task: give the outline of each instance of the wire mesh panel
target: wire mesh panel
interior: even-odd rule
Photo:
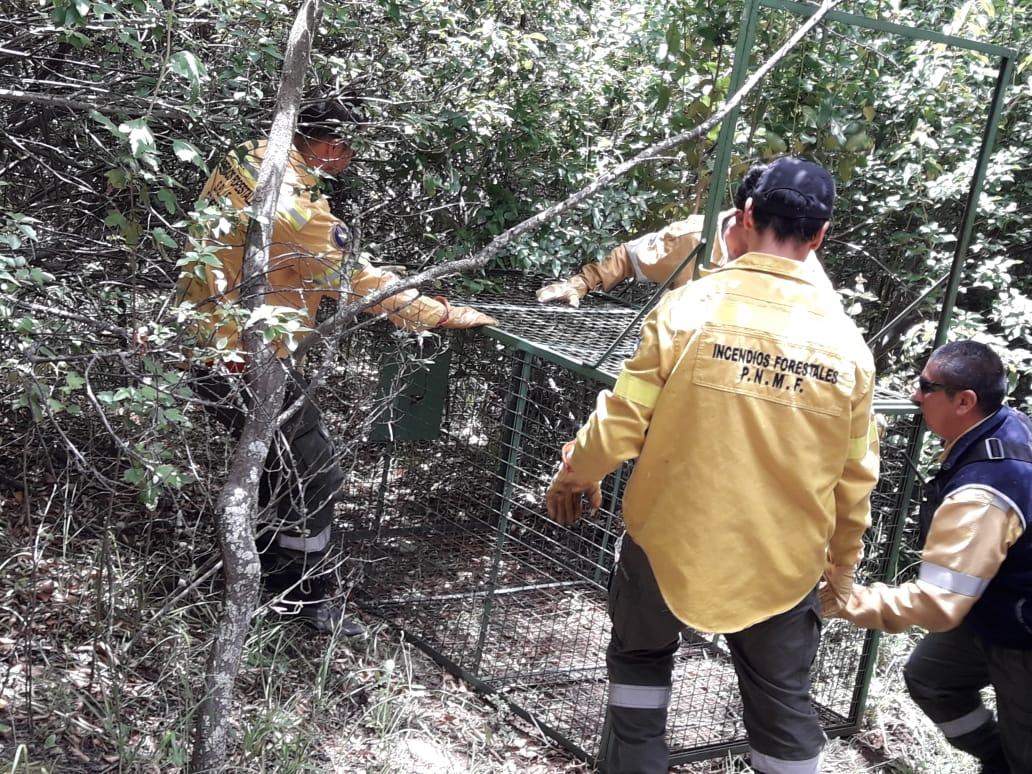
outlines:
[[[498,330],[453,335],[409,371],[395,370],[402,398],[429,361],[447,363],[447,388],[436,440],[370,442],[358,448],[344,501],[350,523],[366,527],[351,534],[352,554],[364,560],[364,580],[355,592],[363,607],[393,622],[440,662],[483,687],[497,692],[574,752],[594,759],[603,743],[606,694],[605,648],[609,629],[606,587],[621,526],[618,498],[631,465],[611,474],[603,484],[604,506],[598,514],[571,527],[558,526],[544,515],[544,494],[556,466],[559,450],[591,412],[598,390],[611,385],[616,369],[608,361],[597,371],[585,365],[602,355],[636,313],[616,303],[590,299],[580,310],[527,304],[501,293],[476,299],[477,306],[500,319]],[[702,758],[739,747],[746,741],[736,676],[720,636],[690,632],[676,658],[667,736],[674,762]],[[813,698],[827,732],[852,731],[859,719],[876,638],[842,622],[830,622],[813,669]],[[898,533],[906,471],[903,455],[916,417],[902,412],[888,417],[882,480],[874,499],[875,513],[861,572],[865,580],[886,579]],[[385,423],[403,439],[411,399],[397,400]],[[633,337],[616,350],[621,359],[634,348]]]

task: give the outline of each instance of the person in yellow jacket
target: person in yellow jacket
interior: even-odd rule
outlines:
[[[349,265],[350,237],[346,224],[332,214],[327,200],[318,190],[319,178],[344,171],[354,153],[343,133],[360,118],[356,107],[334,101],[316,101],[301,111],[278,201],[270,249],[267,305],[294,310],[300,326],[293,338],[274,341],[278,357],[287,359],[293,345],[314,328],[316,311],[324,297],[351,299],[365,296],[397,280],[397,275],[359,261]],[[260,529],[258,540],[266,589],[281,595],[283,612],[292,613],[321,632],[336,630],[348,636],[363,633],[360,624],[346,618],[336,602],[330,553],[333,505],[344,476],[318,408],[307,398],[274,438],[259,487]],[[192,350],[196,375],[192,385],[216,417],[238,434],[248,411],[245,390],[231,372],[241,370],[239,355],[206,366],[205,355],[238,350],[241,314],[239,289],[248,219],[243,212],[251,205],[267,142],[255,140],[232,151],[207,180],[200,198],[232,207],[237,219],[227,230],[207,235],[215,258],[202,258],[185,265],[176,287],[176,304],[189,308],[194,319]],[[426,297],[415,290],[405,290],[366,311],[384,315],[397,327],[413,330],[474,327],[496,322],[477,310]],[[285,405],[291,405],[307,393],[307,384],[295,368]]]
[[[854,567],[831,568],[820,591],[823,614],[894,634],[918,625],[928,631],[913,650],[903,672],[909,694],[953,746],[977,758],[985,774],[1032,772],[1032,530],[1027,529],[1032,507],[1032,420],[1004,403],[1008,381],[1002,360],[988,345],[973,341],[956,341],[936,348],[915,384],[912,399],[918,405],[930,430],[945,441],[940,468],[924,485],[919,524],[921,557],[918,578],[894,588],[878,582],[870,586],[853,585]],[[992,684],[996,698],[996,714],[986,707],[979,692]]]
[[[318,177],[338,174],[350,164],[354,150],[338,135],[340,123],[352,116],[344,104],[318,103],[303,109],[279,196],[270,249],[267,304],[297,310],[306,329],[314,327],[316,312],[323,297],[354,299],[366,296],[398,279],[398,275],[360,261],[348,266],[351,236],[347,225],[331,213],[328,201],[318,191]],[[199,346],[210,345],[223,338],[220,349],[236,349],[239,339],[237,308],[248,219],[241,214],[237,224],[226,233],[208,235],[208,244],[216,247],[217,267],[198,261],[185,266],[177,285],[177,304],[189,303],[200,314],[195,331]],[[367,310],[371,314],[384,314],[397,327],[416,331],[434,328],[471,328],[496,322],[492,318],[466,306],[450,306],[445,299],[425,297],[415,290],[406,290]],[[263,140],[247,143],[228,154],[206,182],[200,199],[226,203],[239,213],[250,206],[267,143]],[[283,358],[289,353],[287,341],[278,341],[277,352]],[[305,337],[302,329],[296,339]]]
[[[585,265],[573,277],[546,285],[537,291],[536,298],[541,304],[560,300],[576,308],[590,291],[608,292],[632,277],[635,281],[663,284],[701,242],[705,216],[697,214],[675,222],[656,232],[649,233],[617,246],[601,261]],[[720,212],[717,217],[716,241],[712,251],[709,268],[701,270],[704,275],[734,259],[745,251],[740,220],[744,206],[760,176],[767,168],[767,164],[755,164],[747,171],[734,194],[734,208]],[[810,253],[804,265],[813,272],[816,280],[830,286],[830,281],[815,253]],[[669,289],[675,289],[692,281],[696,260],[692,259],[672,280]]]
[[[600,393],[596,410],[563,451],[561,467],[545,496],[549,515],[565,525],[579,519],[584,495],[595,508],[601,503],[600,480],[626,460],[637,459],[622,498],[626,531],[610,586],[611,637],[607,652],[612,739],[606,764],[612,772],[666,772],[669,754],[664,737],[674,655],[682,628],[725,634],[739,679],[754,769],[772,774],[818,772],[825,738],[809,698],[809,671],[820,638],[817,584],[829,565],[854,564],[870,517],[869,495],[878,477],[877,437],[871,419],[874,376],[872,355],[833,290],[816,280],[803,264],[826,234],[834,203],[834,182],[823,167],[787,156],[775,161],[761,174],[741,215],[746,253],[704,278],[668,293],[644,321],[639,349],[625,364],[613,390]]]

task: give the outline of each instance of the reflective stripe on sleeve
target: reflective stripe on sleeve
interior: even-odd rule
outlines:
[[[1023,512],[1014,501],[1003,493],[996,489],[983,484],[971,484],[959,487],[951,492],[949,496],[953,497],[967,489],[975,489],[983,491],[991,495],[992,499],[992,504],[998,508],[1006,514],[1010,510],[1014,510],[1022,524],[1023,528],[1028,528],[1027,520]]]
[[[276,211],[278,216],[289,223],[297,231],[306,224],[311,218],[311,213],[308,209],[295,205],[290,207],[280,208]]]
[[[669,705],[671,694],[671,686],[655,686],[612,683],[609,689],[609,697],[608,702],[610,706],[637,709],[660,709],[665,708]]]
[[[877,437],[877,426],[875,422],[869,422],[868,427],[864,434],[860,436],[850,438],[849,443],[848,458],[852,460],[863,459],[875,438]]]
[[[772,774],[817,774],[821,771],[822,753],[804,760],[786,760],[767,755],[750,748],[751,765],[754,769]]]
[[[650,281],[643,273],[640,266],[640,259],[638,253],[642,247],[650,247],[656,235],[651,233],[625,243],[625,247],[627,254],[630,259],[637,281],[642,282],[648,282]]]
[[[324,287],[337,288],[341,287],[342,282],[342,278],[341,274],[342,268],[338,263],[327,261],[324,270],[311,270],[307,276],[307,279],[314,284]],[[317,266],[322,267],[321,263]]]
[[[920,565],[919,579],[944,590],[970,597],[979,597],[987,586],[989,581],[978,577],[949,569],[923,560]]]
[[[942,733],[949,738],[954,738],[972,732],[989,722],[993,717],[992,712],[983,705],[954,720],[936,724]]]
[[[623,370],[617,380],[613,390],[614,394],[624,398],[627,400],[649,408],[654,407],[662,390],[659,386],[635,376]]]
[[[299,537],[281,534],[277,535],[277,541],[280,547],[291,550],[307,553],[317,553],[323,551],[329,543],[331,536],[331,527],[327,526],[321,531],[315,535],[304,537]]]

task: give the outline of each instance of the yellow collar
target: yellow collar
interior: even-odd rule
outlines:
[[[973,425],[952,441],[945,444],[944,448],[940,455],[938,460],[940,464],[946,460],[953,447],[962,439],[967,435],[971,433],[998,413],[994,413],[984,418],[974,425]]]
[[[797,279],[808,284],[814,284],[808,273],[806,262],[760,252],[750,252],[743,255],[719,269],[721,271],[740,269],[772,273]]]

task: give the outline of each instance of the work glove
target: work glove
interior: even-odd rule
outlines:
[[[466,306],[448,306],[446,317],[436,327],[447,329],[462,329],[473,328],[486,325],[497,325],[496,319],[479,311],[474,308]],[[442,297],[437,299],[443,301]]]
[[[846,607],[853,593],[854,585],[854,566],[845,566],[829,564],[826,568],[822,579],[819,585],[819,597],[821,608],[821,612],[824,617],[838,617]]]
[[[561,300],[574,307],[579,307],[580,301],[587,293],[589,289],[586,281],[579,274],[568,279],[546,285],[537,291],[536,295],[538,302],[545,303],[557,300]]]
[[[568,461],[574,442],[570,441],[563,447],[561,465],[546,493],[546,506],[550,518],[562,525],[572,525],[580,518],[582,509],[582,498],[587,497],[592,514],[598,510],[602,503],[600,482],[583,481],[576,478],[571,469]]]

